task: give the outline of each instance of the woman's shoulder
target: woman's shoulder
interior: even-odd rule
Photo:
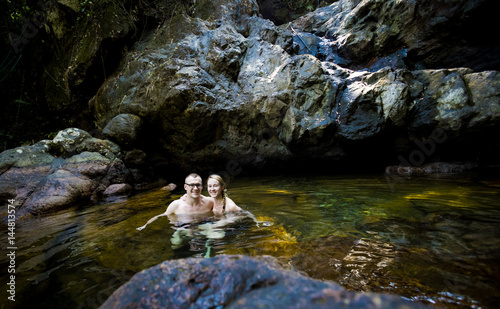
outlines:
[[[236,205],[234,201],[230,198],[226,196],[225,198],[226,200],[226,205],[233,204],[231,205]]]
[[[236,204],[233,200],[228,197],[226,197],[226,211],[238,211],[242,209],[238,206]]]

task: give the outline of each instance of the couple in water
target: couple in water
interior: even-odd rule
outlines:
[[[207,186],[210,197],[206,197],[201,194],[203,186],[201,176],[193,173],[186,177],[184,187],[186,194],[182,197],[170,203],[165,212],[152,218],[144,225],[136,229],[141,230],[160,217],[165,216],[169,216],[170,217],[174,215],[179,217],[192,215],[197,216],[205,216],[211,212],[216,215],[220,215],[226,213],[243,211],[230,198],[226,196],[226,186],[221,176],[215,174],[208,177]]]

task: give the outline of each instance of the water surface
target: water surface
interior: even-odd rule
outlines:
[[[500,179],[484,178],[474,175],[419,177],[405,178],[380,175],[335,176],[237,177],[229,182],[229,195],[241,207],[251,213],[256,218],[228,218],[233,221],[220,227],[214,224],[221,218],[208,218],[199,224],[177,227],[164,216],[141,231],[135,230],[153,216],[165,211],[167,204],[184,193],[178,190],[172,194],[159,190],[144,192],[128,198],[112,200],[101,204],[76,207],[20,223],[16,226],[17,264],[16,283],[16,303],[19,307],[56,308],[97,308],[115,290],[137,272],[167,260],[189,257],[208,257],[222,254],[273,255],[285,264],[307,273],[314,278],[332,280],[351,290],[393,293],[408,299],[429,303],[441,308],[494,308],[500,299]],[[6,270],[8,261],[4,255],[0,261],[2,269]],[[5,270],[2,274],[3,283],[8,281]]]

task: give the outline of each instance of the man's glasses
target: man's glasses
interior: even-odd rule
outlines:
[[[186,183],[186,185],[190,186],[192,188],[196,187],[200,188],[204,186],[203,185],[199,183],[194,183],[190,184]]]

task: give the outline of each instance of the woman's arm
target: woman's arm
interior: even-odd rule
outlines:
[[[235,203],[235,202],[228,197],[226,197],[226,211],[229,212],[235,212],[242,211],[242,209],[238,206]]]

